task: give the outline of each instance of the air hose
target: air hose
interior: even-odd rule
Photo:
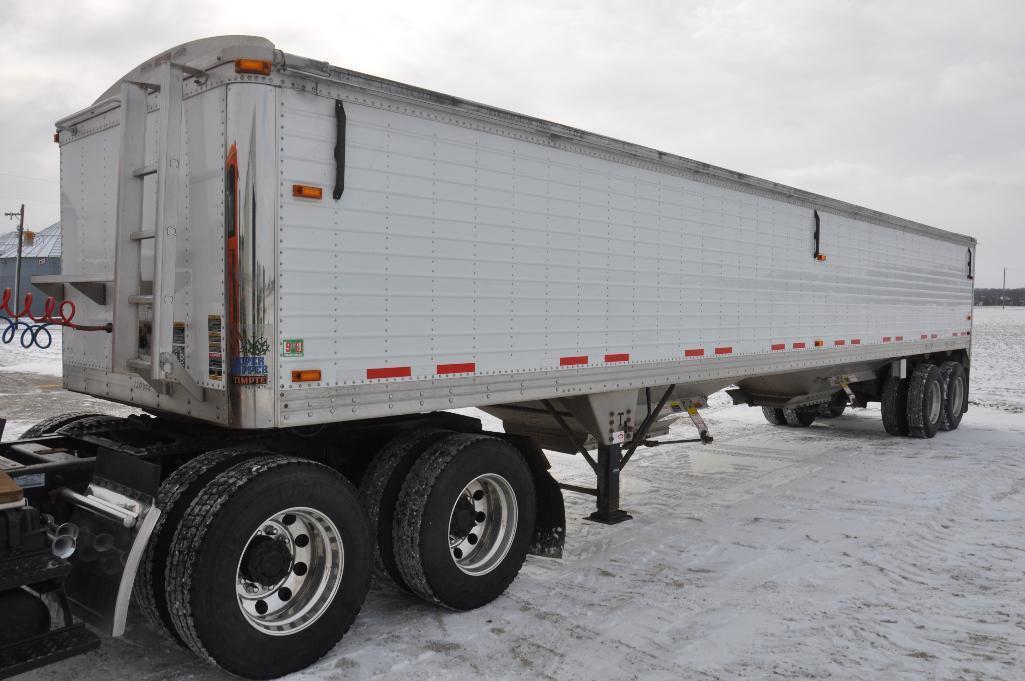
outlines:
[[[111,323],[96,325],[77,324],[73,321],[76,311],[74,301],[64,300],[58,303],[54,297],[47,297],[44,303],[43,315],[37,317],[32,314],[32,292],[25,292],[23,308],[17,311],[17,301],[12,301],[13,295],[10,288],[5,288],[0,301],[0,322],[7,322],[0,333],[0,342],[7,344],[12,343],[17,335],[22,348],[36,347],[42,349],[48,348],[53,341],[48,326],[60,326],[82,331],[103,331],[111,334],[113,327]],[[23,320],[31,320],[31,324]]]

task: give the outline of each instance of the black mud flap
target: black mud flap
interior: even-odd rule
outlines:
[[[505,435],[506,439],[517,447],[524,456],[533,473],[537,500],[537,509],[534,536],[528,551],[532,555],[555,558],[562,558],[566,532],[565,511],[562,490],[548,471],[550,464],[543,452],[532,439],[524,436],[512,435]]]
[[[102,449],[97,455],[93,480],[81,494],[65,488],[60,496],[74,507],[70,520],[78,526],[77,549],[71,558],[72,570],[65,582],[65,587],[76,615],[102,632],[112,636],[123,635],[135,576],[160,512],[154,505],[159,486],[160,467],[132,456]]]

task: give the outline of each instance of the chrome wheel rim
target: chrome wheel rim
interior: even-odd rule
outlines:
[[[238,605],[247,622],[262,633],[278,636],[291,635],[313,624],[331,605],[341,583],[344,569],[344,549],[340,533],[332,520],[315,509],[304,507],[294,507],[282,511],[264,520],[248,539],[240,557],[236,572],[236,591]]]
[[[928,389],[926,397],[927,401],[927,413],[930,424],[939,421],[942,402],[942,393],[940,389],[939,383],[931,383]]]
[[[498,567],[508,554],[515,536],[518,520],[518,507],[515,493],[510,483],[503,476],[488,473],[477,477],[464,487],[452,507],[449,525],[449,550],[454,563],[463,573],[473,576],[485,575]]]
[[[963,410],[964,388],[964,381],[962,377],[958,376],[953,382],[950,394],[950,413],[955,416]]]

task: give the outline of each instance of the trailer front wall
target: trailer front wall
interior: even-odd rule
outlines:
[[[545,373],[553,387],[560,371],[708,360],[745,358],[779,364],[820,344],[839,353],[852,347],[958,339],[957,346],[967,346],[972,302],[968,263],[970,242],[954,235],[946,239],[819,210],[823,261],[814,258],[814,208],[755,190],[745,191],[716,180],[700,181],[681,172],[551,138],[358,92],[344,91],[347,125],[344,195],[333,201],[335,125],[334,98],[280,89],[279,357],[280,390],[355,385],[372,383],[430,380],[435,387],[456,377]],[[288,381],[291,370],[320,368],[323,380],[313,384]],[[322,200],[292,197],[293,184],[324,186]],[[877,352],[898,356],[913,348]]]
[[[188,93],[183,102],[181,149],[179,153],[179,199],[176,238],[173,353],[195,383],[207,391],[204,400],[191,399],[190,395],[158,393],[138,375],[111,372],[112,335],[68,330],[63,335],[63,376],[65,388],[114,400],[215,420],[225,419],[221,408],[226,380],[220,326],[224,317],[224,240],[226,87],[216,87]],[[118,172],[121,148],[120,108],[114,108],[61,133],[61,221],[63,236],[63,274],[112,276],[114,270]],[[140,293],[147,291],[153,276],[153,241],[142,240],[140,269],[124,281],[107,285],[105,304],[95,302],[70,285],[64,285],[64,297],[75,302],[77,322],[92,324],[109,322],[115,317],[113,287],[118,284]],[[154,229],[156,210],[156,175],[150,175],[143,180],[144,204],[141,216],[129,216],[141,231]],[[159,114],[154,107],[148,112],[145,159],[149,164],[156,161]],[[152,318],[149,306],[143,304],[139,315],[146,320]],[[156,105],[156,95],[150,95],[150,105]],[[251,120],[254,112],[251,106],[246,109]]]

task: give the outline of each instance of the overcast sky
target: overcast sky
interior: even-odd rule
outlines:
[[[1020,0],[930,1],[731,0],[719,2],[635,0],[621,2],[581,1],[354,2],[350,0],[247,2],[77,0],[73,2],[3,0],[0,28],[0,206],[7,212],[25,200],[29,228],[40,228],[59,219],[58,148],[52,143],[53,121],[87,105],[130,68],[176,44],[211,35],[241,33],[265,36],[286,51],[572,125],[810,190],[979,238],[977,286],[999,286],[1003,266],[1008,268],[1008,285],[1025,286],[1025,3]]]

